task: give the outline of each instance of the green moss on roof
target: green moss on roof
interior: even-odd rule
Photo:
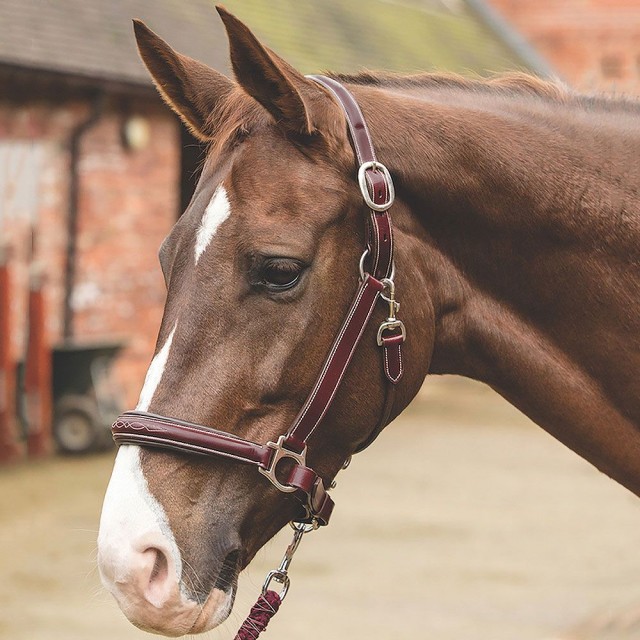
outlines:
[[[465,0],[222,0],[226,6],[243,20],[270,46],[304,72],[324,71],[353,72],[363,68],[399,71],[442,70],[483,73],[523,66],[502,41],[467,10]],[[213,0],[0,0],[0,64],[80,75],[91,81],[117,80],[140,85],[150,85],[150,78],[136,53],[130,18],[139,17],[178,50],[227,73],[230,69],[227,43],[222,24],[215,11]]]
[[[424,70],[448,70],[460,72],[485,73],[523,67],[521,61],[494,35],[459,3],[459,11],[450,11],[428,1],[398,2],[390,0],[322,0],[226,0],[225,6],[248,24],[260,38],[303,72],[326,70],[349,72],[364,68],[410,72]]]

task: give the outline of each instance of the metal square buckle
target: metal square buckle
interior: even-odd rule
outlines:
[[[278,481],[276,474],[276,469],[279,462],[283,459],[289,458],[295,461],[299,465],[306,466],[306,445],[301,453],[294,452],[284,447],[286,436],[281,434],[276,442],[269,442],[265,445],[274,450],[274,452],[267,468],[258,467],[258,471],[262,474],[280,491],[286,493],[292,493],[298,490],[294,487],[285,485]]]

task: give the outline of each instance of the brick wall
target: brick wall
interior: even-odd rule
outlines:
[[[590,91],[598,90],[622,92],[640,95],[640,1],[630,0],[487,0],[555,67],[564,78],[579,89]]]
[[[76,335],[84,337],[121,336],[128,341],[128,349],[118,366],[119,375],[128,396],[128,406],[134,406],[153,350],[164,304],[165,289],[157,257],[159,246],[175,222],[178,210],[179,134],[177,123],[163,107],[152,111],[138,109],[136,114],[145,116],[150,126],[149,147],[139,151],[126,151],[121,142],[122,115],[115,113],[106,114],[100,125],[87,134],[83,144],[80,165],[80,211],[78,241],[78,269],[73,299]]]
[[[116,367],[116,374],[125,393],[128,407],[135,403],[153,348],[164,302],[164,287],[157,259],[158,247],[176,219],[180,152],[178,124],[163,107],[154,101],[127,102],[124,106],[114,97],[108,101],[100,121],[82,137],[79,165],[79,205],[76,285],[73,292],[74,334],[78,341],[123,338],[129,346]],[[87,101],[51,102],[41,101],[0,103],[0,150],[10,148],[13,171],[32,171],[31,184],[37,191],[37,206],[21,197],[12,203],[6,193],[0,193],[0,232],[2,241],[9,244],[14,254],[13,273],[17,287],[12,304],[13,322],[20,330],[13,340],[16,354],[23,354],[30,216],[34,218],[37,230],[36,260],[47,273],[48,331],[52,342],[60,340],[63,332],[64,278],[69,179],[69,141],[72,129],[88,115],[89,105]],[[142,116],[149,125],[149,145],[137,151],[127,150],[122,142],[121,129],[125,118],[131,115]],[[38,152],[26,162],[16,162],[26,142]]]
[[[24,334],[26,314],[26,293],[29,279],[27,267],[31,244],[31,224],[36,227],[38,240],[36,252],[38,261],[46,271],[49,285],[47,296],[51,311],[48,320],[48,331],[53,340],[61,335],[64,256],[66,241],[65,228],[66,224],[68,157],[66,143],[72,127],[85,116],[85,105],[76,102],[60,109],[44,103],[14,104],[0,102],[0,148],[2,152],[2,187],[0,191],[0,237],[4,245],[8,244],[12,255],[11,272],[14,285],[12,299],[13,325],[17,330],[13,337],[13,349],[16,354],[24,353]]]

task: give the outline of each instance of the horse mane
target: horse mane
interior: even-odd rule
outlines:
[[[607,111],[622,110],[640,111],[640,102],[627,96],[596,94],[580,94],[559,81],[551,81],[520,72],[505,72],[488,77],[472,76],[463,76],[459,74],[426,72],[414,74],[400,74],[388,72],[375,72],[367,70],[354,74],[347,74],[326,72],[326,75],[346,84],[384,88],[458,90],[506,96],[518,96],[536,98],[563,104],[573,103],[587,110],[601,109]],[[208,123],[213,147],[219,151],[230,146],[247,135],[260,124],[265,121],[266,115],[263,108],[236,84],[222,100],[215,114]]]
[[[442,73],[432,72],[424,72],[413,74],[396,74],[388,72],[374,72],[366,70],[356,74],[328,74],[336,80],[350,84],[396,88],[449,88],[476,91],[498,90],[523,93],[556,99],[563,99],[571,94],[567,86],[556,82],[549,81],[521,72],[507,72],[487,77],[473,76],[465,76],[451,72]]]
[[[339,81],[357,85],[385,88],[412,89],[428,88],[448,90],[460,90],[478,93],[490,93],[495,95],[532,97],[564,104],[573,103],[587,110],[601,109],[606,111],[621,110],[640,111],[640,103],[636,97],[624,95],[599,93],[591,94],[577,92],[559,80],[547,80],[522,72],[517,71],[498,73],[487,77],[477,76],[465,76],[450,72],[425,72],[413,74],[396,74],[388,72],[374,72],[367,70],[354,74],[326,74]]]

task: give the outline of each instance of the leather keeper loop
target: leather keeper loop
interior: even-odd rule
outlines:
[[[291,486],[296,487],[300,491],[310,518],[317,518],[321,525],[326,525],[333,510],[334,502],[326,490],[322,479],[312,470],[307,467],[296,465],[291,471],[287,483]]]
[[[401,378],[404,372],[404,368],[402,354],[402,345],[405,340],[403,335],[399,334],[382,338],[383,356],[383,366],[386,378],[393,384],[396,384]]]

